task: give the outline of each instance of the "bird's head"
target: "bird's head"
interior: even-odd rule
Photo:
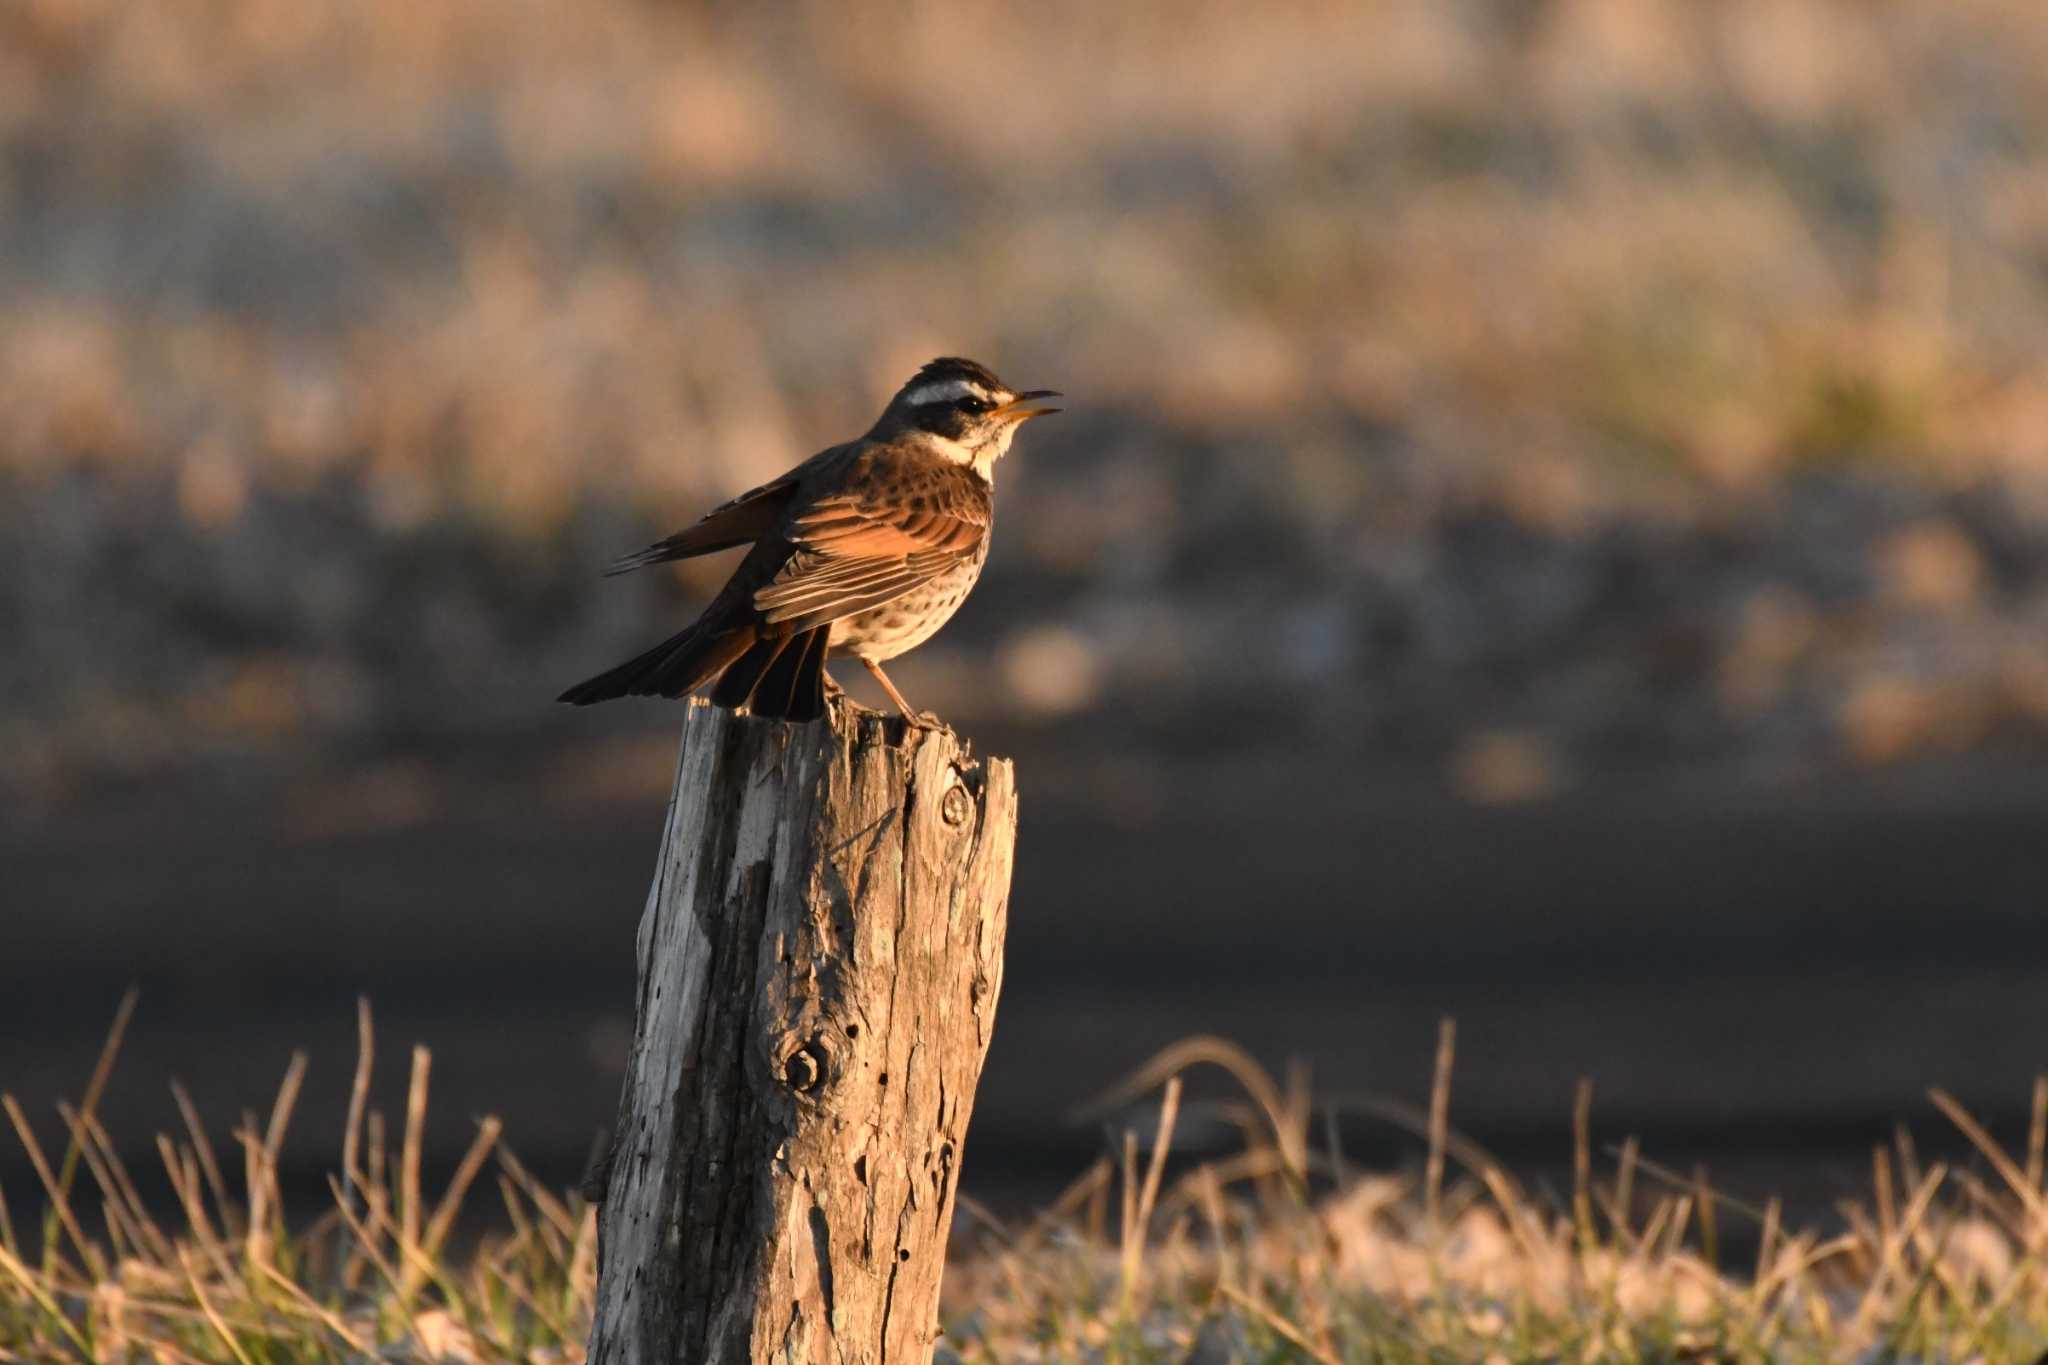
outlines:
[[[1041,400],[1059,396],[1055,390],[1014,391],[985,367],[968,359],[946,356],[926,365],[895,394],[872,434],[878,438],[917,440],[953,462],[972,467],[985,478],[991,477],[994,462],[1006,452],[1015,433],[1027,420],[1059,411],[1041,405]]]

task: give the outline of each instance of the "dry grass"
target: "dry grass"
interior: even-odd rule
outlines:
[[[1336,1141],[1335,1109],[1314,1103],[1300,1082],[1277,1083],[1232,1044],[1194,1038],[1160,1054],[1103,1104],[1144,1119],[1044,1213],[1011,1225],[971,1203],[946,1292],[944,1360],[1220,1362],[2033,1360],[2048,1337],[2048,1195],[2043,1188],[2048,1083],[2037,1084],[2026,1152],[2005,1152],[1946,1094],[1932,1100],[1977,1149],[1988,1176],[1919,1161],[1909,1141],[1874,1153],[1872,1192],[1827,1232],[1784,1226],[1776,1201],[1755,1209],[1647,1159],[1632,1142],[1607,1153],[1592,1149],[1589,1086],[1578,1097],[1574,1189],[1556,1201],[1533,1194],[1448,1122],[1453,1037],[1447,1024],[1430,1106],[1361,1099],[1341,1108],[1409,1130],[1428,1145],[1422,1172],[1403,1178],[1348,1166]],[[304,1230],[287,1228],[279,1212],[277,1154],[303,1071],[295,1061],[264,1124],[248,1118],[224,1155],[181,1096],[187,1131],[158,1141],[180,1223],[159,1222],[94,1116],[132,1003],[124,1007],[82,1104],[61,1114],[70,1138],[53,1162],[10,1097],[4,1107],[41,1180],[48,1209],[39,1227],[17,1230],[0,1205],[0,1360],[299,1361],[407,1360],[580,1361],[594,1286],[595,1209],[537,1185],[484,1120],[468,1155],[437,1198],[421,1189],[419,1134],[428,1092],[428,1053],[414,1049],[406,1117],[397,1129],[364,1105],[373,1054],[367,1006],[361,1016],[362,1052],[332,1209]],[[474,1250],[453,1251],[449,1232],[492,1168],[504,1216]],[[1245,1138],[1235,1155],[1193,1164],[1173,1158],[1177,1126],[1233,1124]],[[1235,1103],[1184,1100],[1184,1073],[1219,1066],[1243,1094]],[[1732,1264],[1729,1241],[1756,1246],[1754,1263]]]
[[[2041,1149],[2048,1089],[2037,1086],[2029,1153],[2014,1159],[1941,1091],[1932,1098],[1978,1148],[1994,1178],[1919,1162],[1909,1142],[1875,1152],[1871,1197],[1840,1208],[1840,1226],[1826,1232],[1784,1226],[1777,1200],[1754,1208],[1645,1158],[1633,1142],[1597,1155],[1590,1140],[1590,1085],[1578,1097],[1574,1186],[1567,1200],[1539,1198],[1448,1123],[1449,1028],[1429,1109],[1370,1099],[1352,1106],[1427,1140],[1429,1156],[1420,1176],[1396,1177],[1348,1168],[1334,1139],[1333,1109],[1314,1105],[1304,1089],[1276,1087],[1240,1050],[1217,1039],[1192,1039],[1156,1057],[1125,1093],[1162,1088],[1149,1146],[1128,1133],[1120,1157],[1101,1159],[1049,1213],[1013,1230],[990,1218],[984,1250],[966,1259],[948,1282],[954,1339],[965,1359],[993,1361],[1642,1361],[2035,1360],[2048,1340],[2048,1211],[2043,1204]],[[1186,1068],[1218,1064],[1242,1084],[1247,1101],[1220,1110],[1248,1134],[1245,1152],[1163,1181]],[[1755,1261],[1736,1266],[1722,1248],[1742,1221]]]
[[[186,1131],[157,1138],[164,1173],[180,1222],[161,1224],[108,1140],[94,1112],[133,1004],[125,1002],[82,1104],[61,1114],[69,1136],[59,1163],[50,1161],[11,1095],[3,1105],[42,1184],[46,1216],[22,1237],[0,1208],[0,1360],[203,1361],[250,1365],[260,1362],[367,1360],[581,1360],[595,1273],[595,1209],[541,1187],[500,1141],[498,1121],[486,1117],[445,1190],[431,1199],[421,1185],[420,1142],[431,1070],[427,1049],[414,1048],[406,1114],[396,1130],[364,1105],[374,1054],[367,1004],[360,1015],[361,1049],[339,1175],[330,1177],[333,1207],[303,1230],[284,1225],[277,1158],[303,1073],[303,1056],[295,1058],[264,1125],[247,1116],[225,1152],[217,1149],[200,1117],[174,1084]],[[471,1252],[453,1254],[449,1237],[465,1205],[494,1183],[503,1207],[501,1230]]]

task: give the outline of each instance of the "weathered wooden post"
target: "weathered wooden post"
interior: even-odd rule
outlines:
[[[932,1357],[945,1248],[966,1131],[1000,989],[1017,802],[1008,761],[972,761],[952,732],[913,729],[845,704],[808,726],[756,719],[691,702],[656,874],[638,934],[638,1016],[600,1209],[600,1261],[590,1360],[724,1365],[776,1361],[921,1365]]]

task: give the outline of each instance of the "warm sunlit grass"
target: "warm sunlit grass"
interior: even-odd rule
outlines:
[[[1407,1129],[1428,1144],[1423,1170],[1402,1177],[1346,1165],[1330,1118],[1299,1085],[1278,1085],[1231,1044],[1196,1038],[1161,1053],[1110,1101],[1143,1101],[1144,1122],[1040,1215],[1008,1224],[969,1202],[946,1286],[944,1360],[1031,1362],[1847,1360],[2030,1361],[2048,1338],[2048,1201],[2043,1188],[2048,1087],[2037,1087],[2027,1151],[2009,1155],[1943,1093],[1933,1099],[1978,1149],[1991,1177],[1919,1162],[1910,1144],[1876,1153],[1872,1192],[1827,1232],[1784,1226],[1776,1201],[1755,1209],[1649,1161],[1632,1142],[1605,1154],[1591,1148],[1589,1089],[1579,1097],[1574,1188],[1557,1202],[1534,1194],[1448,1123],[1453,1036],[1447,1024],[1429,1108],[1370,1101],[1368,1116]],[[486,1119],[445,1191],[422,1190],[419,1165],[429,1057],[415,1048],[406,1116],[394,1125],[364,1108],[372,1057],[367,1007],[343,1160],[329,1212],[305,1228],[287,1228],[279,1212],[277,1154],[303,1069],[295,1062],[268,1117],[219,1150],[179,1092],[187,1130],[158,1143],[178,1219],[153,1217],[161,1197],[122,1168],[95,1113],[127,1015],[126,1006],[82,1104],[61,1114],[71,1138],[61,1153],[46,1152],[11,1097],[4,1106],[40,1177],[49,1211],[37,1228],[0,1218],[0,1360],[275,1361],[580,1361],[595,1281],[595,1209],[534,1182]],[[1175,1127],[1194,1118],[1235,1124],[1245,1137],[1238,1154],[1193,1165],[1172,1158]],[[1181,1074],[1204,1063],[1222,1067],[1244,1092],[1238,1103],[1184,1103]],[[449,1242],[457,1216],[499,1229],[458,1253]],[[1755,1261],[1735,1264],[1726,1242],[1756,1245]],[[503,1211],[470,1208],[495,1183]]]
[[[2037,1088],[2030,1150],[2021,1160],[2004,1153],[1954,1101],[1937,1090],[1934,1101],[1975,1143],[1996,1175],[1990,1182],[1940,1164],[1922,1167],[1910,1145],[1876,1153],[1871,1196],[1840,1208],[1841,1225],[1825,1231],[1785,1226],[1776,1200],[1756,1209],[1646,1158],[1633,1141],[1601,1154],[1590,1143],[1590,1086],[1579,1094],[1574,1189],[1562,1202],[1536,1196],[1447,1122],[1452,1032],[1446,1024],[1435,1096],[1428,1111],[1372,1100],[1366,1112],[1428,1141],[1424,1170],[1403,1178],[1346,1167],[1327,1112],[1299,1088],[1281,1089],[1231,1044],[1200,1038],[1169,1048],[1142,1071],[1125,1093],[1164,1090],[1147,1141],[1127,1132],[1120,1157],[1103,1157],[1052,1211],[1012,1230],[997,1224],[948,1279],[949,1325],[965,1358],[989,1361],[1641,1361],[2034,1360],[2048,1339],[2048,1210],[2043,1201],[2042,1133],[2048,1092]],[[1248,1136],[1244,1153],[1162,1180],[1181,1103],[1180,1072],[1201,1062],[1224,1066],[1243,1087],[1247,1102],[1224,1108]],[[1756,1246],[1754,1261],[1736,1264],[1724,1242]]]
[[[60,1113],[70,1137],[59,1159],[44,1151],[15,1099],[0,1100],[41,1182],[48,1211],[39,1227],[18,1229],[0,1215],[0,1360],[216,1361],[239,1365],[281,1361],[581,1359],[595,1269],[595,1210],[540,1186],[501,1142],[496,1118],[486,1118],[445,1191],[425,1191],[421,1183],[421,1144],[431,1063],[426,1048],[414,1048],[406,1113],[399,1125],[364,1107],[374,1057],[367,1005],[361,1016],[361,1047],[340,1173],[330,1178],[333,1206],[304,1229],[284,1224],[277,1158],[303,1075],[304,1055],[294,1058],[265,1124],[243,1126],[222,1149],[174,1082],[185,1132],[157,1137],[162,1173],[180,1216],[166,1225],[153,1215],[161,1189],[143,1190],[124,1167],[94,1113],[134,1000],[129,997],[81,1104]],[[459,1256],[450,1253],[450,1235],[468,1200],[488,1199],[493,1184],[503,1208],[489,1220],[503,1231]]]

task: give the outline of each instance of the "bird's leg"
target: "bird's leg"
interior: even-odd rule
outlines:
[[[870,658],[862,657],[861,662],[882,687],[892,701],[906,719],[916,719],[916,714],[910,705],[883,671],[878,663]]]
[[[893,684],[876,661],[862,656],[861,661],[882,687],[907,721],[915,724],[937,726],[941,724],[935,716],[916,712]]]

